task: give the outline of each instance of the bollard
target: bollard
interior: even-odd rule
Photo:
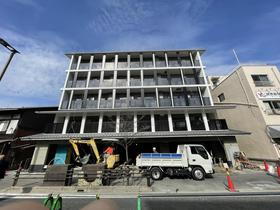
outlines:
[[[51,208],[49,209],[52,210],[62,210],[62,196],[61,198],[59,194],[57,197],[53,202],[53,204]]]
[[[141,202],[141,198],[140,194],[138,194],[137,203],[137,210],[141,210],[142,208]]]
[[[20,165],[16,172],[12,186],[16,186],[17,182],[18,182],[19,176],[21,172],[21,168],[22,169]]]
[[[49,194],[47,198],[43,201],[43,205],[49,209],[51,209],[53,204],[53,198],[52,194]]]
[[[236,192],[236,190],[234,186],[233,181],[231,179],[228,169],[227,169],[226,173],[227,175],[226,176],[228,184],[228,190],[231,192]]]

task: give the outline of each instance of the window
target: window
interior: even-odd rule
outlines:
[[[256,86],[271,86],[272,84],[272,83],[269,79],[267,75],[263,74],[264,75],[251,75],[254,82]]]
[[[263,102],[265,106],[265,112],[270,115],[271,114],[280,114],[280,101],[265,101]]]
[[[5,132],[7,130],[9,123],[9,121],[7,120],[2,120],[4,121],[0,121],[0,132]]]
[[[225,97],[223,93],[219,94],[221,95],[218,95],[219,102],[221,102],[225,100]]]
[[[199,146],[191,146],[191,153],[193,154],[197,154],[201,156],[201,157],[205,159],[209,159],[208,155],[206,151],[203,147]]]

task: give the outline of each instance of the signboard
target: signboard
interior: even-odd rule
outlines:
[[[259,90],[256,92],[257,97],[260,99],[280,99],[280,91],[277,87],[277,90],[275,87],[275,89]]]

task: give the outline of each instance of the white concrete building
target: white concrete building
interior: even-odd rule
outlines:
[[[129,155],[133,160],[139,152],[151,151],[152,147],[156,146],[159,152],[175,152],[178,144],[187,143],[201,143],[212,153],[216,160],[233,161],[233,152],[239,150],[235,140],[235,135],[248,134],[245,132],[228,129],[225,119],[217,119],[216,109],[231,109],[235,106],[215,106],[213,103],[208,82],[205,75],[205,67],[202,62],[201,57],[203,50],[173,50],[167,51],[121,52],[77,53],[66,54],[70,61],[69,67],[66,71],[67,75],[64,85],[58,111],[41,113],[55,113],[56,117],[51,129],[46,133],[29,137],[25,139],[37,141],[37,149],[45,158],[39,160],[34,156],[32,164],[35,170],[50,162],[58,163],[55,159],[59,156],[65,163],[71,163],[71,148],[68,142],[70,137],[85,138],[95,138],[102,149],[102,139],[107,138],[121,139],[126,138],[133,138],[135,143],[129,148]],[[124,150],[120,148],[118,153],[122,154]]]
[[[251,132],[251,135],[243,136],[238,136],[237,138],[240,149],[246,153],[249,158],[257,160],[279,160],[280,156],[279,146],[280,142],[280,76],[279,71],[276,66],[270,65],[240,65],[233,70],[233,72],[219,82],[212,90],[213,99],[216,105],[233,105],[237,107],[236,109],[228,110],[218,110],[218,116],[222,118],[226,118],[228,124],[231,128],[245,130]]]

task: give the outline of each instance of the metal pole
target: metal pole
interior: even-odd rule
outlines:
[[[0,82],[5,73],[13,57],[17,52],[15,51],[11,51],[11,53],[8,60],[1,73],[0,78]]]
[[[240,62],[238,57],[234,49],[233,48],[233,52],[238,63],[240,66]]]

